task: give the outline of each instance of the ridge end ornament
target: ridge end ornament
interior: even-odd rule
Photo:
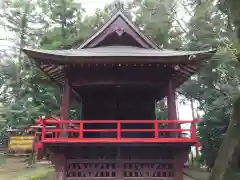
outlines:
[[[124,28],[120,27],[119,27],[115,29],[115,33],[116,32],[118,36],[122,36],[124,32]]]
[[[188,59],[189,60],[191,61],[192,60],[196,58],[197,56],[193,54],[194,55],[190,55]]]

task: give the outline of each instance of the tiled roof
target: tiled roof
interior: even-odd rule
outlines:
[[[30,52],[36,54],[43,55],[41,56],[48,55],[52,55],[59,56],[60,59],[62,57],[60,56],[75,57],[103,57],[112,56],[117,57],[115,56],[124,57],[131,57],[129,56],[136,57],[178,57],[183,56],[198,55],[207,54],[211,54],[215,51],[207,50],[209,51],[179,51],[169,50],[163,49],[165,50],[148,49],[136,47],[128,46],[107,46],[103,47],[90,48],[82,49],[78,49],[58,50],[38,50],[24,49],[24,51],[28,56]]]

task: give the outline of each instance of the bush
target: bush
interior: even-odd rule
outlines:
[[[53,180],[54,178],[54,172],[52,171],[48,171],[46,172],[37,173],[34,175],[30,176],[30,178],[26,180]]]

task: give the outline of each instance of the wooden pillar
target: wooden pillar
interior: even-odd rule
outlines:
[[[53,154],[54,157],[53,157],[52,161],[55,166],[55,180],[65,180],[66,178],[66,159],[64,155],[65,154]]]
[[[172,85],[172,81],[170,80],[169,80],[168,87],[167,103],[168,109],[168,120],[177,120],[176,104],[176,100],[175,96],[176,98],[175,90]],[[177,123],[169,123],[168,126],[169,129],[176,129],[180,128],[180,125]],[[169,132],[169,136],[172,137],[179,137],[179,133],[177,132]]]
[[[176,97],[175,90],[172,85],[172,81],[170,80],[169,79],[168,88],[167,102],[168,110],[168,119],[171,120],[177,120],[176,104],[176,100],[175,95]]]
[[[69,76],[68,78],[67,73],[65,73],[65,77],[63,93],[62,101],[61,106],[60,112],[60,116],[62,120],[68,120],[69,118],[69,113],[71,98],[72,89],[71,88],[71,84],[69,80]]]
[[[65,76],[63,89],[63,93],[61,105],[60,110],[60,119],[63,120],[69,120],[69,113],[71,101],[72,90],[71,87],[71,81],[69,79],[69,74],[67,73],[69,69],[65,69]],[[67,137],[68,135],[68,133],[61,133],[56,136]],[[66,129],[68,126],[68,124],[64,124],[60,125],[61,128]]]
[[[124,175],[123,170],[124,172],[124,166],[123,159],[121,157],[121,148],[119,147],[115,147],[117,148],[117,152],[116,165],[116,179],[121,180],[119,179],[124,179]]]
[[[184,164],[187,159],[189,152],[189,150],[187,149],[183,149],[185,150],[176,150],[177,153],[175,154],[174,161],[174,180],[183,180],[183,174]]]

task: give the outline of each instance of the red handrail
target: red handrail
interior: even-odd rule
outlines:
[[[37,120],[36,123],[42,123],[40,122],[44,121],[48,123],[55,123],[59,124],[70,123],[80,123],[80,122],[85,124],[85,123],[89,124],[96,123],[102,124],[100,123],[115,123],[119,122],[124,123],[137,123],[135,124],[144,123],[152,123],[156,122],[161,123],[177,123],[181,124],[185,123],[200,122],[197,120],[51,120],[45,120],[39,119],[41,120]]]
[[[189,138],[184,138],[196,142],[197,142],[197,136],[196,123],[199,121],[195,120],[191,121],[187,120],[182,121],[178,120],[49,120],[43,119],[45,120],[37,120],[37,123],[41,125],[42,127],[41,137],[41,141],[44,142],[51,140],[53,143],[55,139],[56,142],[61,141],[61,142],[67,139],[71,139],[75,142],[79,142],[86,141],[88,138],[90,142],[95,140],[93,139],[84,137],[84,133],[89,132],[87,133],[100,132],[115,132],[117,136],[113,137],[107,138],[112,140],[121,141],[133,139],[133,142],[140,138],[127,138],[120,136],[124,132],[153,132],[155,136],[147,139],[154,139],[154,142],[160,141],[165,138],[162,142],[164,142],[168,138],[174,139],[177,142],[184,142],[183,137],[179,136],[182,132],[188,132],[192,136]],[[128,123],[135,124],[151,124],[154,126],[152,129],[148,128],[144,129],[131,129],[121,128],[121,124],[130,124]],[[84,128],[84,124],[115,124],[117,128],[107,129],[96,129]],[[172,123],[176,124],[191,123],[191,129],[174,128],[170,128],[166,126],[168,128],[159,128],[159,124],[172,124]],[[68,136],[68,137],[64,136],[64,137],[60,136],[60,133],[78,133],[78,137],[73,138]],[[165,137],[167,132],[172,133],[179,134],[171,137]],[[52,137],[46,137],[47,132],[55,135]],[[68,124],[68,128],[64,128],[64,124]],[[99,137],[95,139],[107,139]],[[160,131],[164,135],[159,135]],[[51,129],[48,127],[53,127]]]
[[[117,139],[120,139],[121,137],[121,125],[119,120],[117,123]]]

